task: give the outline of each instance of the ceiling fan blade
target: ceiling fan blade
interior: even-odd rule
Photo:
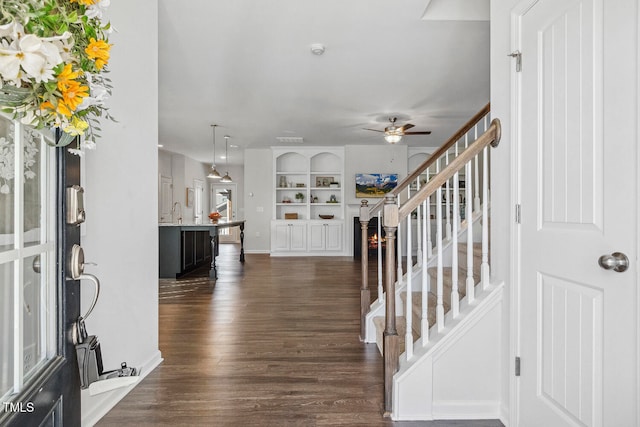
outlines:
[[[367,128],[363,128],[361,129],[366,130],[378,132],[383,132],[385,131],[374,129]]]
[[[405,132],[404,135],[427,135],[431,134],[431,131],[421,131],[417,132]]]
[[[414,127],[414,125],[409,123],[406,124],[399,128],[399,131],[402,132],[406,131],[406,130]]]

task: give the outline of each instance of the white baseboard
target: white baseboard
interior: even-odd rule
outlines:
[[[438,420],[455,420],[499,419],[502,414],[501,407],[501,402],[497,401],[434,401],[432,407],[433,419]]]
[[[82,420],[81,425],[84,427],[92,427],[103,417],[121,400],[141,382],[139,382],[134,385],[117,389],[90,397],[88,389],[82,390],[81,394]],[[157,367],[163,360],[160,352],[158,349],[139,369],[141,380]]]

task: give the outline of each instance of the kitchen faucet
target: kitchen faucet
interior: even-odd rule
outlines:
[[[177,222],[178,224],[182,224],[182,207],[180,203],[181,202],[176,202],[173,204],[172,215],[172,216],[175,222],[176,206],[180,206],[179,215],[177,218]]]

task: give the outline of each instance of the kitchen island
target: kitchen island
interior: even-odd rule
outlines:
[[[193,224],[159,223],[159,278],[178,278],[207,265],[211,267],[210,276],[217,279],[217,271],[216,258],[219,252],[219,230],[225,228],[240,227],[240,241],[241,247],[239,261],[243,264],[245,260],[244,251],[244,228],[245,220],[228,221],[220,220],[216,223]]]

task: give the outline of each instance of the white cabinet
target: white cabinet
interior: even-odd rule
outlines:
[[[272,254],[291,255],[322,255],[326,252],[336,253],[344,250],[343,224],[345,216],[344,191],[344,149],[340,147],[273,147],[273,204],[271,250]],[[299,235],[299,229],[291,230],[294,225],[304,225],[304,237]]]
[[[314,222],[309,222],[309,251],[342,251],[342,222]]]
[[[272,226],[272,251],[277,252],[302,251],[306,250],[306,242],[307,232],[306,223],[299,221],[273,221]]]

